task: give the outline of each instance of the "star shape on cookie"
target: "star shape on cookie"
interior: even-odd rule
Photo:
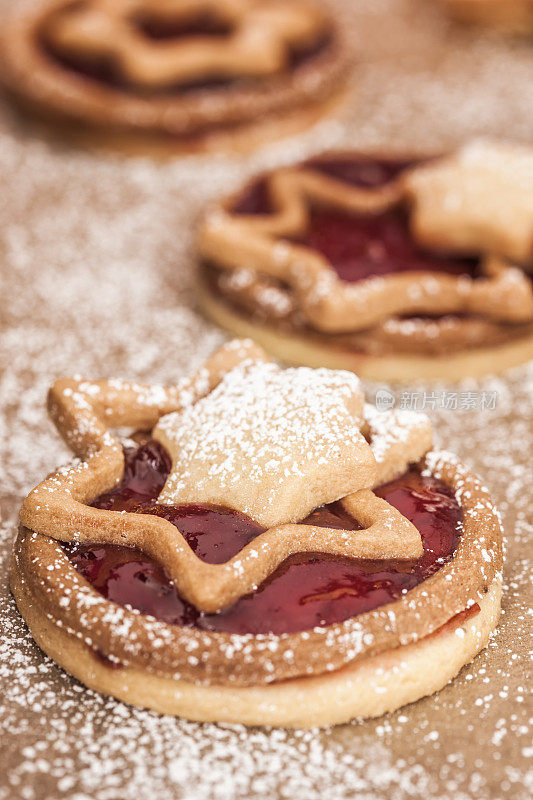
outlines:
[[[152,435],[171,453],[172,469],[158,501],[165,504],[179,504],[191,502],[225,504],[248,515],[265,527],[301,520],[315,508],[372,485],[375,477],[376,465],[372,451],[360,431],[364,397],[357,377],[351,373],[321,369],[295,368],[283,370],[274,363],[260,363],[232,370],[211,393],[189,408],[161,418]]]
[[[193,376],[167,387],[112,380],[59,379],[49,392],[49,411],[60,432],[81,460],[57,470],[29,493],[20,512],[21,523],[35,533],[63,542],[119,545],[137,548],[163,565],[181,596],[201,611],[217,612],[255,589],[292,554],[321,552],[336,556],[363,559],[412,559],[424,553],[419,531],[398,510],[372,492],[373,487],[400,474],[423,457],[431,447],[431,427],[425,415],[387,414],[378,420],[365,408],[359,382],[351,372],[306,369],[280,370],[253,342],[234,340],[215,352]],[[91,502],[120,483],[124,472],[124,449],[112,431],[123,427],[149,432],[169,449],[174,465],[158,502],[169,503],[220,503],[229,508],[243,509],[266,528],[228,562],[210,564],[197,557],[177,527],[157,515],[95,508]],[[302,523],[309,510],[336,499],[362,528],[345,530]]]
[[[308,44],[323,29],[324,19],[319,10],[302,4],[281,2],[259,3],[248,0],[172,0],[154,2],[123,0],[90,0],[58,12],[48,26],[48,35],[53,44],[66,52],[112,59],[124,78],[147,89],[203,80],[272,75],[287,66],[292,45]],[[220,25],[222,32],[216,36],[194,32],[189,35],[155,39],[145,34],[140,23],[146,17],[160,21],[161,26],[183,22],[184,28],[198,20],[212,20]]]
[[[405,185],[413,205],[411,221],[412,229],[419,240],[427,246],[471,252],[492,252],[519,262],[531,261],[533,257],[533,151],[529,148],[508,144],[478,140],[448,157],[411,171],[406,180]]]

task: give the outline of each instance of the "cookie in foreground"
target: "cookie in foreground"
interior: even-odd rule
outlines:
[[[500,611],[502,551],[500,523],[487,490],[453,454],[432,451],[432,430],[427,416],[404,411],[379,412],[365,402],[359,379],[351,372],[303,368],[281,369],[250,341],[235,340],[213,354],[194,376],[167,387],[116,381],[58,380],[50,390],[49,409],[54,422],[79,459],[48,477],[25,498],[12,566],[10,588],[36,642],[57,663],[89,687],[129,703],[196,720],[293,727],[329,725],[383,714],[444,687],[486,644]],[[136,432],[122,442],[110,431],[126,428]]]

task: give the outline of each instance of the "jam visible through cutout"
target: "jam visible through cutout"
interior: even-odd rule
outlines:
[[[298,242],[321,253],[330,263],[340,278],[347,282],[356,282],[371,277],[409,271],[442,272],[452,275],[464,275],[476,278],[479,259],[461,258],[422,250],[413,239],[410,233],[406,216],[401,209],[394,209],[378,215],[356,216],[323,209],[312,211],[308,232]]]
[[[157,41],[164,40],[176,40],[184,38],[227,37],[233,33],[233,25],[228,21],[212,13],[205,12],[193,14],[180,20],[171,16],[157,15],[154,10],[152,14],[146,13],[135,16],[130,20],[144,36]]]
[[[385,185],[410,166],[414,166],[417,162],[402,160],[384,160],[327,158],[312,159],[304,164],[315,171],[321,172],[329,176],[361,188],[375,188]],[[273,208],[269,195],[267,185],[267,176],[261,176],[249,184],[238,198],[232,208],[232,214],[264,214],[272,212]]]
[[[290,557],[257,590],[217,614],[204,614],[180,598],[162,566],[135,549],[109,545],[62,545],[77,570],[106,598],[121,605],[136,609],[166,622],[213,631],[240,633],[294,632],[342,621],[395,599],[429,577],[451,558],[457,545],[462,512],[452,492],[435,478],[423,476],[412,469],[401,478],[378,488],[375,492],[401,511],[420,530],[425,552],[419,560],[407,562],[381,561],[358,561],[319,554],[303,554]],[[161,506],[155,502],[169,472],[169,457],[157,443],[151,441],[137,448],[125,449],[126,465],[122,484],[93,503],[96,508],[155,513],[176,525],[199,557],[211,563],[221,563],[236,554],[264,529],[243,514],[215,506]],[[360,526],[336,503],[315,510],[305,521],[311,524],[357,530]]]
[[[406,214],[402,209],[393,209],[381,214],[355,215],[335,210],[317,208],[312,210],[308,233],[293,240],[319,252],[329,261],[341,279],[347,282],[355,282],[374,276],[381,276],[396,272],[413,271],[445,272],[449,274],[476,277],[478,270],[478,259],[453,256],[421,249],[411,237]],[[360,188],[378,188],[390,182],[404,170],[415,165],[416,161],[400,160],[345,159],[340,158],[316,158],[307,163],[310,168]],[[261,177],[250,184],[232,208],[232,213],[255,215],[272,213],[273,207],[269,196],[267,178]]]

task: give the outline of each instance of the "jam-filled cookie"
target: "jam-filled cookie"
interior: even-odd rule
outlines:
[[[131,703],[196,720],[288,726],[327,725],[382,714],[442,688],[486,644],[500,611],[502,552],[500,525],[489,495],[475,476],[450,453],[432,451],[432,431],[427,417],[406,411],[380,412],[365,403],[359,380],[352,372],[304,368],[281,369],[250,341],[234,341],[214,354],[194,376],[169,387],[105,380],[62,379],[53,384],[49,397],[50,416],[79,459],[48,477],[25,498],[11,572],[11,587],[21,613],[40,647],[87,686]],[[111,431],[130,428],[135,434],[121,442]]]
[[[0,53],[1,81],[18,99],[47,119],[69,124],[62,129],[85,136],[89,133],[113,143],[208,147],[231,143],[247,145],[306,125],[326,110],[326,105],[340,91],[351,60],[338,22],[318,6],[302,0],[83,0],[43,0],[30,12],[16,12],[3,22]]]
[[[533,357],[533,294],[530,269],[533,259],[533,151],[513,145],[476,142],[451,155],[418,162],[366,157],[356,154],[331,155],[273,171],[254,180],[243,190],[208,212],[200,231],[200,300],[209,317],[238,335],[250,335],[277,357],[294,364],[353,369],[357,374],[374,379],[458,378],[503,370]]]

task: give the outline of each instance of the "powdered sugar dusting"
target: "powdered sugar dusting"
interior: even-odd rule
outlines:
[[[370,449],[359,430],[363,400],[358,378],[350,372],[302,368],[282,370],[275,364],[262,363],[234,368],[209,395],[183,412],[169,414],[162,418],[154,431],[154,437],[167,447],[173,458],[172,470],[159,498],[161,503],[206,502],[225,504],[249,515],[265,526],[298,521],[318,505],[338,499],[355,490],[371,485],[368,479],[373,460]]]
[[[465,383],[458,391],[497,391],[498,401],[494,410],[430,410],[442,446],[456,453],[483,476],[501,510],[508,539],[504,615],[491,645],[442,692],[381,719],[322,732],[284,732],[187,723],[129,707],[86,690],[50,662],[33,643],[8,594],[7,573],[18,507],[25,493],[69,455],[46,418],[44,400],[48,386],[60,375],[111,376],[168,384],[197,367],[224,337],[194,312],[192,224],[206,202],[235,188],[252,170],[275,166],[331,146],[439,149],[473,134],[508,136],[530,143],[533,108],[533,50],[529,42],[508,42],[492,34],[455,28],[428,0],[338,0],[343,13],[354,16],[348,25],[358,63],[352,98],[339,116],[251,156],[184,159],[162,164],[62,151],[20,131],[7,110],[0,117],[0,298],[2,326],[1,388],[2,525],[0,529],[0,684],[0,800],[137,800],[139,794],[188,800],[252,800],[267,797],[295,800],[384,800],[406,798],[449,800],[529,800],[533,791],[530,712],[527,701],[527,636],[530,629],[531,541],[532,368],[519,370],[506,378]]]
[[[404,444],[408,441],[410,434],[414,428],[425,427],[430,427],[430,422],[427,415],[406,409],[391,410],[386,413],[382,413],[373,405],[366,403],[364,407],[364,419],[372,435],[371,444],[372,450],[378,463],[383,463],[391,446],[399,442]]]

